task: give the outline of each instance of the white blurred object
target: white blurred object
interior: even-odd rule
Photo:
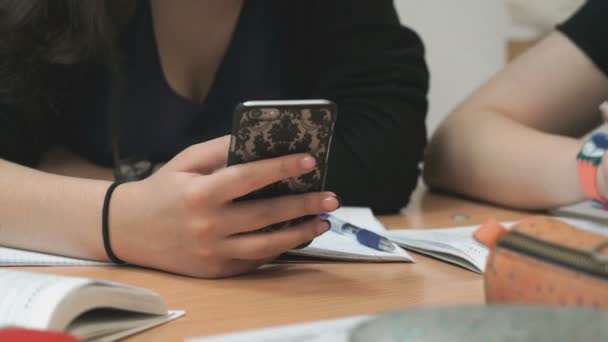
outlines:
[[[506,3],[512,18],[512,23],[509,38],[517,40],[534,40],[540,38],[554,29],[555,25],[563,21],[572,15],[586,0],[507,0]]]
[[[509,22],[509,17],[503,0],[461,0],[457,1],[439,0],[394,0],[403,24],[416,30],[424,40],[427,50],[427,59],[431,73],[431,88],[429,96],[430,107],[427,122],[429,136],[433,132],[443,118],[468,95],[493,74],[504,66],[506,59],[506,44]]]

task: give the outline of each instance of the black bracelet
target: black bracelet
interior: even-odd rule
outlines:
[[[121,182],[113,182],[107,190],[105,196],[103,204],[102,215],[102,234],[104,246],[107,255],[109,259],[113,262],[117,264],[125,264],[125,262],[118,258],[113,252],[111,246],[109,232],[109,210],[110,200],[112,195],[114,191],[119,185],[124,184]]]

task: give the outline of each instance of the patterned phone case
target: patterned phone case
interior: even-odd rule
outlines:
[[[297,101],[279,101],[247,102],[238,106],[235,112],[228,164],[232,165],[297,153],[309,153],[317,159],[317,167],[310,173],[301,176],[280,181],[253,192],[237,200],[248,200],[260,198],[267,198],[291,194],[323,191],[325,187],[325,180],[327,169],[327,164],[337,111],[336,105],[331,101],[302,101],[300,105]],[[308,217],[298,219],[273,225],[262,229],[265,231],[282,228],[300,223]]]

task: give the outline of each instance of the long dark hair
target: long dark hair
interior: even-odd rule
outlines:
[[[48,79],[54,70],[94,62],[110,67],[118,61],[120,53],[120,37],[127,25],[135,7],[136,0],[0,0],[0,101],[37,103],[44,102],[45,92],[50,88]]]

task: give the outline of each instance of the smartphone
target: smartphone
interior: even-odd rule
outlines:
[[[242,197],[236,200],[248,200],[273,197],[310,192],[319,192],[325,190],[325,184],[328,160],[335,123],[337,116],[337,106],[331,100],[314,100],[256,101],[250,101],[239,104],[236,108],[234,114],[231,140],[228,159],[228,166],[297,153],[309,153],[317,160],[317,166],[313,171],[304,175],[279,181]],[[297,219],[272,225],[262,230],[266,231],[285,228],[302,222],[311,217],[303,217]]]

